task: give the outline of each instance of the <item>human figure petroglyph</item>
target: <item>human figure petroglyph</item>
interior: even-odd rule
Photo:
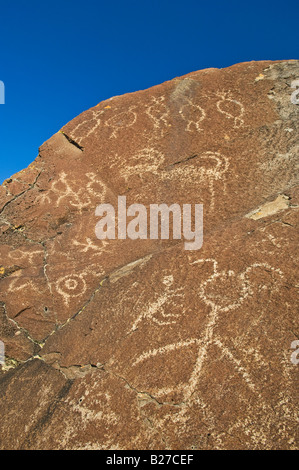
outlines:
[[[95,241],[88,237],[86,237],[84,242],[80,242],[77,240],[73,240],[73,245],[77,247],[80,252],[84,253],[89,252],[90,256],[98,255],[98,254],[102,252],[109,243],[107,240],[99,240],[97,244],[93,242]]]
[[[71,130],[69,134],[77,143],[81,145],[83,140],[95,132],[100,126],[107,127],[111,129],[110,139],[117,138],[121,130],[133,126],[137,121],[137,105],[132,105],[125,111],[118,111],[116,108],[116,113],[111,114],[111,105],[100,109],[95,108],[88,110],[88,118],[78,124]],[[213,101],[218,112],[233,123],[233,128],[239,128],[244,125],[244,119],[245,109],[242,103],[234,97],[230,91],[224,91],[224,90],[201,95],[203,99],[207,99]],[[139,113],[145,112],[147,116],[151,119],[153,126],[154,134],[150,139],[154,138],[155,134],[164,135],[171,125],[171,113],[166,101],[166,97],[162,95],[158,97],[152,96],[149,104],[139,111]],[[184,97],[184,103],[177,112],[185,123],[185,132],[203,132],[203,122],[207,116],[207,111],[202,105],[195,102],[190,97]],[[85,135],[80,135],[83,131]],[[108,117],[106,117],[108,111]]]
[[[182,400],[186,401],[191,398],[197,387],[201,372],[208,355],[208,348],[212,345],[216,345],[222,352],[234,365],[248,386],[252,391],[256,391],[256,387],[254,381],[242,363],[240,359],[236,358],[220,337],[214,333],[215,327],[220,314],[225,314],[242,306],[245,300],[255,295],[262,289],[269,289],[272,293],[279,290],[284,276],[282,272],[279,268],[275,268],[266,263],[254,263],[246,268],[241,273],[237,273],[232,270],[219,270],[218,264],[216,260],[211,258],[201,259],[190,262],[190,266],[196,265],[199,267],[207,263],[211,265],[212,273],[198,286],[198,296],[210,309],[205,326],[200,337],[191,337],[176,343],[166,344],[154,349],[144,352],[135,359],[132,365],[133,367],[158,355],[162,355],[172,351],[177,351],[183,348],[189,348],[195,345],[197,348],[197,357],[190,377],[188,383],[177,384],[173,387],[162,387],[158,389],[151,390],[151,394],[157,397],[161,397],[166,395],[175,391],[182,393]],[[263,286],[255,285],[252,276],[258,270],[266,271],[269,278]],[[145,321],[152,317],[149,315],[139,315],[135,321],[134,326],[142,321]],[[237,294],[232,300],[228,291],[229,285],[235,289],[237,285]],[[180,295],[184,295],[184,290],[179,290]],[[163,308],[168,307],[165,301],[165,307],[163,302]],[[173,302],[170,297],[169,302]],[[175,317],[173,321],[175,324]]]
[[[162,136],[164,135],[165,131],[170,125],[170,120],[169,116],[170,112],[168,108],[165,103],[165,96],[161,96],[159,97],[152,97],[152,104],[146,107],[146,113],[151,119],[153,123],[154,129],[156,131]]]
[[[231,310],[238,309],[247,297],[254,295],[257,286],[253,285],[250,280],[250,273],[257,269],[266,269],[280,278],[284,277],[282,272],[279,268],[274,268],[267,263],[254,263],[248,267],[242,272],[238,274],[231,270],[225,271],[219,271],[217,260],[211,259],[200,260],[191,263],[194,264],[210,262],[213,266],[213,272],[211,276],[200,285],[199,292],[201,298],[211,309],[203,337],[203,342],[200,348],[196,364],[190,380],[191,390],[193,391],[196,386],[202,367],[207,355],[208,346],[215,341],[213,337],[214,330],[218,317],[220,313],[226,313]],[[230,296],[232,289],[227,293],[228,286],[226,281],[229,280],[229,285],[234,287],[238,286],[238,294],[232,302]],[[272,290],[278,286],[271,286]]]
[[[233,121],[233,127],[238,128],[244,125],[243,114],[244,116],[245,110],[243,104],[237,100],[232,97],[231,93],[222,91],[224,92],[217,92],[216,95],[219,98],[216,104],[217,110],[227,118]],[[229,108],[234,108],[235,113]]]
[[[101,124],[102,120],[101,117],[105,111],[102,109],[99,110],[95,108],[87,111],[87,119],[81,122],[71,130],[69,134],[71,138],[75,140],[78,144],[82,144],[83,139],[87,138],[90,135],[94,133]],[[84,136],[79,134],[84,130]]]
[[[69,131],[69,136],[81,145],[86,138],[97,131],[98,128],[105,127],[111,130],[110,139],[117,137],[122,128],[127,128],[133,126],[136,122],[137,119],[136,106],[130,106],[127,111],[118,111],[116,108],[116,113],[110,112],[111,106],[107,106],[98,110],[96,107],[87,111],[87,118],[83,121],[76,125],[73,129]]]
[[[130,106],[127,111],[123,111],[113,115],[105,121],[104,125],[107,126],[112,129],[112,132],[109,138],[116,138],[120,130],[124,128],[128,128],[132,126],[136,123],[137,118],[137,114],[135,110],[137,106]]]
[[[187,124],[185,128],[186,131],[191,132],[194,130],[198,132],[204,131],[200,125],[200,123],[206,118],[206,113],[204,109],[200,106],[198,104],[194,104],[190,98],[186,98],[187,103],[182,106],[179,112],[182,118]]]
[[[146,319],[151,321],[161,326],[166,325],[175,324],[179,313],[174,313],[172,309],[169,306],[169,301],[173,302],[174,299],[176,299],[178,305],[180,305],[184,296],[183,287],[175,287],[174,283],[174,279],[172,275],[166,275],[162,280],[163,287],[163,291],[151,302],[143,308],[140,314],[135,321],[132,326],[131,331],[134,331],[138,327],[139,323]]]
[[[63,170],[56,181],[52,182],[50,189],[46,193],[39,196],[38,199],[41,204],[50,203],[55,203],[56,208],[62,203],[66,204],[66,203],[80,211],[84,208],[91,207],[93,198],[98,200],[104,200],[107,188],[98,178],[96,174],[90,172],[85,175],[82,175],[82,181],[78,189],[73,187],[73,183],[68,180],[68,176]],[[84,177],[87,177],[87,179],[84,187]]]
[[[207,95],[203,94],[201,98],[211,100],[219,113],[232,122],[234,128],[239,128],[244,125],[244,119],[245,109],[243,105],[239,100],[235,99],[230,91],[218,91]],[[184,98],[185,103],[183,104],[178,112],[181,117],[186,122],[185,131],[190,132],[203,132],[203,122],[207,116],[207,111],[204,106],[194,102],[191,98],[185,97]],[[170,110],[167,106],[164,95],[158,98],[156,97],[152,97],[152,104],[146,108],[147,115],[152,119],[155,130],[159,129],[162,135],[164,134],[166,129],[170,126]]]
[[[231,122],[233,124],[233,128],[241,128],[244,124],[244,120],[245,108],[243,104],[233,96],[233,94],[229,91],[222,90],[222,91],[211,92],[201,95],[203,99],[209,103],[209,107],[216,107],[216,109],[227,121],[227,123]]]

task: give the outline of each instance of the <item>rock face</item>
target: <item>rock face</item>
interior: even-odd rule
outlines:
[[[81,114],[43,144],[35,161],[27,168],[3,183],[0,193],[1,264],[0,271],[0,338],[5,346],[5,363],[0,373],[0,449],[298,449],[298,361],[291,345],[298,337],[298,256],[298,105],[291,98],[294,94],[293,81],[299,78],[299,61],[244,63],[224,69],[208,69],[186,75],[147,90],[112,98]],[[128,204],[204,204],[204,242],[200,250],[185,250],[183,240],[139,239],[98,240],[95,234],[95,207],[106,202],[117,207],[118,196],[126,196]]]

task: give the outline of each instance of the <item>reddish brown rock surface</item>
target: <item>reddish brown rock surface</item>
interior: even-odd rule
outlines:
[[[1,266],[0,271],[0,338],[5,345],[6,361],[0,373],[0,445],[2,449],[298,449],[298,365],[291,361],[291,343],[298,338],[298,154],[298,105],[291,103],[292,82],[299,77],[299,61],[242,63],[226,69],[207,69],[178,78],[147,90],[112,98],[81,114],[43,144],[35,161],[27,168],[4,182],[0,189]],[[95,235],[95,207],[102,203],[116,204],[119,195],[127,196],[127,204],[204,204],[204,244],[199,251],[185,251],[183,240],[98,240]]]

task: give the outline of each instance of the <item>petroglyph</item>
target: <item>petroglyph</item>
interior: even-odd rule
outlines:
[[[164,95],[159,97],[152,97],[151,103],[152,104],[146,107],[146,114],[150,117],[153,122],[154,129],[160,136],[164,135],[170,124],[170,113],[169,109],[166,105]]]
[[[88,265],[78,273],[71,272],[60,277],[56,280],[51,281],[51,288],[56,290],[61,297],[65,305],[68,306],[73,298],[83,298],[85,293],[87,292],[88,284],[92,278],[101,280],[99,279],[104,275],[104,270],[96,263],[91,263]]]
[[[182,106],[179,112],[181,116],[186,122],[187,124],[185,128],[186,131],[190,132],[194,131],[199,132],[204,131],[200,124],[206,116],[206,112],[202,107],[198,105],[193,103],[191,99],[186,98],[187,103]]]
[[[20,249],[22,248],[11,250],[8,254],[8,255],[12,262],[14,262],[20,264],[24,263],[26,265],[33,266],[31,265],[36,265],[40,260],[44,253],[44,251],[42,248],[40,249],[29,250],[28,247],[24,247],[24,249]]]
[[[192,186],[196,186],[200,188],[206,188],[209,192],[210,198],[210,202],[208,206],[210,210],[213,210],[215,205],[215,181],[222,181],[222,190],[224,194],[226,191],[226,186],[225,173],[227,172],[229,165],[229,159],[217,152],[208,151],[196,156],[191,163],[187,160],[180,163],[171,165],[171,171],[162,173],[161,177],[165,180],[174,179],[178,181],[182,181],[182,178],[189,182]]]
[[[74,139],[77,143],[82,144],[83,139],[84,140],[92,134],[98,129],[102,122],[101,117],[105,111],[103,110],[91,109],[87,112],[86,119],[80,122],[71,130],[69,135]]]
[[[224,92],[217,92],[216,95],[219,98],[216,104],[217,110],[227,118],[233,122],[233,127],[238,128],[244,125],[243,117],[245,113],[245,108],[241,102],[233,98],[231,93],[223,91]]]
[[[298,61],[252,62],[223,69],[199,71],[150,89],[107,100],[78,116],[51,138],[42,145],[34,165],[6,181],[1,191],[0,250],[0,338],[5,345],[7,363],[14,368],[0,371],[1,444],[2,448],[79,449],[265,449],[298,449],[298,365],[292,361],[297,332],[297,282],[296,235],[298,208],[298,107],[292,103],[292,82],[299,77]],[[204,241],[200,251],[185,250],[178,238],[98,240],[95,231],[95,209],[102,203],[115,207],[119,197],[128,207],[138,203],[147,208],[152,204],[177,205],[200,203],[204,205]],[[121,218],[117,217],[114,229],[122,236]],[[169,231],[179,219],[169,216]]]
[[[70,137],[76,140],[77,143],[81,145],[83,141],[91,135],[95,133],[99,126],[111,128],[111,133],[108,139],[117,138],[122,129],[132,127],[137,121],[137,106],[132,105],[125,111],[117,112],[111,115],[111,105],[101,109],[94,108],[89,110],[85,120],[78,123],[69,133]],[[220,91],[201,95],[203,99],[207,99],[213,103],[219,113],[223,115],[227,121],[231,121],[234,128],[239,128],[244,125],[244,119],[245,109],[243,105],[239,100],[235,99],[230,91]],[[158,137],[163,137],[171,125],[171,115],[169,106],[168,106],[164,95],[158,97],[152,96],[150,102],[146,106],[139,110],[140,117],[144,112],[149,117],[152,123],[154,133],[149,135],[149,142]],[[184,97],[184,103],[178,111],[179,115],[185,123],[185,132],[200,132],[204,131],[203,122],[207,116],[207,111],[202,105],[193,102],[191,98]]]
[[[27,293],[29,289],[31,289],[35,292],[38,293],[40,292],[40,288],[34,280],[30,278],[26,277],[17,276],[15,275],[16,276],[11,276],[9,279],[10,282],[8,287],[7,290],[8,293],[14,293],[19,292],[25,289],[26,289]]]
[[[45,194],[41,194],[37,199],[40,204],[50,203],[55,205],[57,207],[63,204],[69,205],[77,210],[82,211],[82,209],[90,207],[97,202],[104,200],[107,188],[98,178],[95,173],[87,173],[86,175],[82,175],[82,180],[79,186],[77,182],[76,188],[74,183],[69,181],[67,174],[63,170],[60,174],[57,180],[51,183],[50,189]]]
[[[164,155],[160,152],[152,148],[144,148],[130,158],[129,162],[124,162],[120,155],[115,155],[115,159],[113,163],[113,167],[119,168],[120,175],[124,178],[126,183],[131,176],[138,176],[143,181],[145,174],[157,175],[158,171],[161,167],[165,159]]]
[[[109,139],[118,137],[120,130],[128,128],[135,124],[137,120],[136,106],[130,106],[127,111],[118,111],[117,109],[113,110],[111,106],[105,106],[104,108],[98,109],[96,107],[87,111],[86,119],[80,122],[72,129],[68,132],[70,137],[75,140],[77,144],[83,145],[84,141],[90,136],[96,133],[97,130],[106,128],[110,129],[111,133]]]
[[[137,106],[130,106],[127,111],[123,111],[119,113],[115,114],[107,120],[105,122],[105,126],[107,126],[112,129],[112,132],[109,138],[116,138],[121,129],[125,129],[130,127],[134,125],[136,122],[137,118],[137,114],[135,110]]]
[[[56,283],[56,289],[58,293],[62,296],[65,304],[68,304],[71,297],[75,297],[82,296],[86,291],[86,284],[83,273],[79,274],[70,274],[59,278]]]
[[[97,244],[93,242],[95,241],[88,237],[86,237],[84,242],[81,242],[77,240],[73,240],[73,245],[78,248],[78,251],[82,252],[80,253],[84,253],[88,252],[90,256],[93,256],[98,255],[103,251],[105,250],[105,247],[110,243],[106,240],[97,240]]]
[[[160,326],[165,325],[175,324],[178,316],[180,312],[175,313],[169,304],[170,302],[177,306],[178,305],[182,304],[182,300],[184,296],[183,290],[184,291],[183,287],[175,287],[173,275],[165,275],[162,281],[164,287],[164,291],[155,298],[155,300],[144,306],[142,311],[135,321],[132,326],[131,331],[133,331],[138,327],[139,323],[145,319],[149,319]]]
[[[156,397],[162,397],[174,391],[182,393],[182,401],[187,401],[192,397],[197,388],[201,373],[208,356],[208,350],[211,345],[216,344],[227,358],[232,361],[250,389],[255,391],[255,384],[245,367],[224,344],[220,337],[214,333],[219,315],[240,308],[246,299],[253,297],[259,289],[267,289],[271,295],[280,288],[284,276],[281,270],[273,267],[266,263],[254,263],[238,274],[231,270],[219,270],[218,264],[214,258],[202,259],[191,262],[191,265],[198,265],[211,264],[212,272],[206,280],[200,283],[198,290],[198,296],[210,309],[201,337],[193,337],[174,343],[166,344],[158,348],[146,351],[134,359],[133,367],[159,355],[163,355],[170,352],[193,346],[197,347],[197,357],[190,377],[187,383],[177,384],[173,387],[162,387],[151,390],[151,394]],[[178,317],[166,312],[172,312],[173,305],[177,305],[183,300],[186,309],[184,297],[184,289],[179,287],[173,290],[173,280],[172,276],[162,278],[166,285],[165,293],[149,304],[134,321],[131,331],[134,331],[141,322],[150,319],[159,325],[168,325],[175,324]],[[271,278],[261,287],[254,284],[254,275],[257,270],[266,271]],[[161,319],[157,320],[157,313],[161,314]]]
[[[217,152],[207,151],[195,156],[192,163],[188,158],[165,167],[165,156],[159,151],[152,148],[144,148],[130,158],[129,163],[122,160],[120,156],[116,155],[113,166],[117,168],[121,176],[128,182],[130,177],[140,178],[143,183],[146,177],[151,178],[155,176],[159,178],[163,181],[174,181],[178,183],[183,179],[189,182],[190,186],[207,190],[210,197],[208,208],[212,211],[215,205],[215,183],[221,180],[221,188],[224,194],[226,191],[226,183],[225,174],[229,167],[229,159]]]

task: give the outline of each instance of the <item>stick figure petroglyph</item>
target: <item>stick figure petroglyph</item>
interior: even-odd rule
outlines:
[[[39,202],[43,204],[46,203],[55,203],[56,208],[62,203],[66,204],[66,203],[80,211],[85,208],[90,207],[92,203],[92,197],[103,200],[105,196],[107,188],[97,177],[96,173],[87,173],[86,175],[82,175],[82,182],[80,182],[79,187],[75,188],[73,183],[69,181],[68,176],[63,170],[56,181],[52,182],[50,189],[46,193],[39,196]],[[84,179],[86,180],[84,185]]]
[[[74,240],[73,243],[74,246],[78,247],[78,250],[83,253],[90,252],[90,255],[93,256],[103,251],[106,245],[110,243],[106,240],[99,240],[98,239],[99,243],[95,244],[93,240],[91,238],[87,237],[86,237],[84,242],[79,242],[78,240]]]
[[[146,107],[146,114],[150,117],[153,122],[154,130],[159,132],[163,136],[170,123],[169,120],[169,110],[165,103],[165,97],[163,96],[158,97],[152,97],[152,104]]]
[[[161,326],[164,325],[168,325],[176,323],[176,319],[179,313],[173,311],[173,309],[169,308],[169,300],[173,300],[176,299],[177,303],[180,304],[180,300],[184,297],[183,291],[183,287],[174,287],[174,279],[173,275],[166,275],[162,280],[163,290],[155,299],[154,301],[143,307],[142,311],[133,324],[130,331],[134,331],[138,327],[139,323],[145,319],[150,320],[155,323]]]
[[[187,103],[182,106],[179,112],[181,116],[187,123],[185,130],[192,133],[192,130],[199,132],[204,130],[199,126],[206,116],[206,112],[202,107],[198,105],[193,103],[191,99],[187,98]]]
[[[111,128],[112,129],[112,133],[109,138],[116,138],[118,134],[118,133],[121,129],[130,127],[134,125],[136,123],[137,119],[137,114],[134,110],[136,109],[136,106],[130,106],[127,111],[123,111],[116,114],[115,114],[107,120],[105,122],[105,126],[107,126]]]
[[[250,389],[255,391],[255,385],[249,374],[239,359],[235,358],[232,352],[224,345],[223,341],[219,336],[214,334],[215,327],[220,314],[224,314],[239,308],[247,298],[254,296],[260,287],[254,284],[252,274],[259,270],[266,271],[271,279],[260,288],[265,289],[271,289],[272,294],[275,290],[279,290],[284,275],[280,269],[272,267],[267,263],[254,263],[238,274],[231,270],[219,270],[217,260],[210,258],[206,259],[201,259],[191,262],[189,266],[196,265],[200,266],[207,263],[212,265],[212,272],[207,279],[200,284],[198,288],[198,296],[210,309],[204,328],[200,337],[191,337],[176,343],[167,344],[160,347],[144,352],[135,359],[132,365],[134,367],[158,355],[163,355],[171,351],[177,351],[183,348],[188,348],[195,345],[197,349],[197,357],[190,377],[187,383],[176,384],[174,387],[163,387],[150,391],[154,396],[159,397],[164,396],[174,391],[182,393],[182,400],[186,401],[191,398],[197,387],[200,379],[201,372],[208,355],[208,350],[211,345],[215,344],[229,360],[233,362],[236,367]],[[134,326],[147,318],[149,315],[141,315],[134,321]],[[167,305],[166,300],[163,304],[164,309]],[[182,295],[184,290],[177,291]]]
[[[218,111],[222,114],[229,119],[233,120],[234,125],[235,129],[241,127],[244,123],[243,116],[245,111],[244,107],[241,102],[237,100],[232,98],[231,94],[228,92],[217,92],[216,94],[219,99],[216,104]]]

